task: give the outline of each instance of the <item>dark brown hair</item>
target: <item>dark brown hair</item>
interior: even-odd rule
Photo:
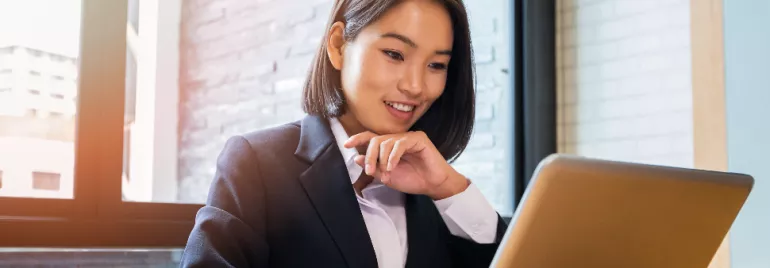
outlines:
[[[469,142],[473,127],[475,110],[475,93],[473,56],[467,12],[461,0],[437,0],[436,2],[443,4],[451,18],[454,36],[451,59],[449,63],[446,85],[443,93],[414,125],[412,131],[424,131],[445,159],[451,162],[461,154]],[[343,37],[345,41],[354,40],[363,28],[374,22],[391,8],[402,1],[396,0],[337,0],[326,28],[327,32],[322,40],[311,66],[303,90],[302,107],[305,112],[312,115],[319,115],[327,118],[338,117],[345,113],[345,101],[341,85],[341,74],[332,66],[327,54],[328,31],[335,22],[340,21],[345,23]]]

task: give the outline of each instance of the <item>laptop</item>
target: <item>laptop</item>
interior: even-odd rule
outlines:
[[[651,267],[702,268],[708,266],[751,191],[755,179],[748,175],[601,160],[575,156],[555,154],[548,157],[539,164],[499,247],[491,267],[536,267],[540,268],[561,267]]]

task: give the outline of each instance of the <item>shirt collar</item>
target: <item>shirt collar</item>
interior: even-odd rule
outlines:
[[[329,119],[331,130],[335,138],[338,148],[341,153],[346,165],[349,175],[351,183],[352,184],[356,182],[362,173],[363,169],[362,167],[355,163],[355,157],[359,155],[358,151],[354,148],[345,148],[344,144],[349,138],[349,136],[337,118]]]

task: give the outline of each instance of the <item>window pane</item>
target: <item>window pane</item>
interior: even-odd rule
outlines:
[[[38,249],[16,248],[0,248],[0,267],[117,267],[178,267],[182,251],[181,249]]]
[[[204,203],[215,169],[215,162],[227,139],[231,136],[295,121],[304,116],[300,106],[300,97],[305,75],[321,37],[334,1],[327,1],[319,5],[309,0],[288,1],[269,5],[251,1],[230,1],[215,0],[205,6],[189,1],[172,0],[166,2],[142,1],[138,9],[139,33],[129,32],[129,50],[135,53],[129,56],[125,137],[124,195],[126,200],[166,202]],[[476,133],[467,151],[456,163],[456,168],[473,180],[502,214],[510,214],[511,208],[508,148],[510,114],[508,75],[504,72],[509,66],[508,1],[502,0],[466,1],[470,13],[478,79],[478,92]],[[157,55],[157,59],[147,59],[144,55]]]
[[[0,174],[0,196],[13,197],[73,198],[74,139],[77,98],[77,59],[79,52],[81,9],[81,0],[0,0]]]

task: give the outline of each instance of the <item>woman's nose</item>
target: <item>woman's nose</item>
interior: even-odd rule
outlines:
[[[425,72],[424,68],[419,68],[422,66],[411,66],[404,74],[399,82],[399,90],[407,94],[411,97],[416,97],[420,95],[423,91],[425,87]]]

